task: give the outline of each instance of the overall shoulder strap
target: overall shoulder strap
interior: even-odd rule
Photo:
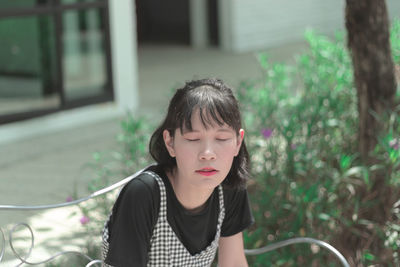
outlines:
[[[159,186],[160,192],[160,203],[159,218],[163,220],[167,220],[167,206],[166,189],[161,177],[157,174],[151,171],[146,171],[144,172],[155,178]]]

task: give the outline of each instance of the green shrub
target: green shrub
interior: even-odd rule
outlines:
[[[246,247],[258,247],[274,241],[297,236],[310,236],[327,239],[337,226],[337,218],[341,217],[341,212],[337,207],[337,192],[343,178],[343,173],[349,169],[354,158],[351,152],[355,150],[356,133],[355,129],[357,116],[354,91],[352,84],[351,62],[343,43],[343,36],[339,35],[333,42],[310,31],[305,34],[311,49],[298,57],[295,66],[288,66],[281,64],[270,64],[264,53],[259,56],[260,63],[264,71],[264,79],[261,83],[243,84],[239,92],[239,101],[242,105],[247,129],[250,129],[247,140],[252,158],[254,180],[257,185],[257,190],[250,188],[254,213],[256,220],[255,230],[246,234]],[[253,266],[263,266],[300,263],[314,257],[309,246],[302,245],[257,257]]]
[[[269,62],[266,54],[260,54],[258,58],[264,74],[260,81],[247,81],[242,83],[239,92],[239,97],[248,131],[247,142],[252,159],[253,183],[249,188],[256,225],[245,233],[246,248],[254,248],[291,237],[306,236],[334,242],[345,227],[354,235],[362,235],[357,229],[357,224],[366,224],[372,227],[379,227],[373,223],[359,218],[358,213],[361,208],[371,203],[363,203],[355,194],[355,188],[366,185],[368,189],[371,185],[370,174],[378,168],[389,168],[388,178],[393,186],[399,186],[399,156],[400,150],[393,145],[400,132],[398,125],[399,118],[395,112],[392,116],[392,129],[383,132],[388,134],[382,138],[375,152],[380,158],[380,164],[373,166],[361,166],[357,151],[357,133],[358,121],[356,90],[353,86],[352,67],[343,34],[338,33],[333,40],[308,30],[305,35],[310,49],[298,56],[294,65],[288,65]],[[250,266],[300,266],[312,262],[318,266],[327,264],[327,252],[318,253],[308,245],[297,245],[259,256],[250,258]],[[394,224],[388,219],[386,237],[382,236],[382,243],[386,239],[386,244],[395,251],[399,244],[392,239],[399,234],[400,223]],[[399,21],[392,28],[392,45],[395,62],[399,62],[400,34]],[[362,256],[366,262],[379,261],[379,256],[370,254],[366,249]],[[329,260],[331,266],[340,266],[335,261]],[[394,207],[394,211],[400,217],[398,207]]]

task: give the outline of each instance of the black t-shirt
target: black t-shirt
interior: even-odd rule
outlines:
[[[109,237],[109,250],[105,262],[113,266],[146,266],[150,247],[150,240],[159,215],[160,197],[160,191],[157,181],[150,174],[142,173],[123,187],[113,208],[112,215],[108,223]],[[158,166],[151,166],[147,170],[152,171],[161,177],[166,188],[167,208],[167,221],[179,239],[189,252],[193,255],[205,249],[213,240],[215,236],[219,209],[219,201],[218,188],[215,189],[200,212],[194,213],[185,209],[177,199],[169,180],[164,171]],[[254,222],[249,205],[247,190],[231,189],[223,189],[224,196],[225,216],[221,230],[221,236],[226,237],[239,233],[248,227]]]

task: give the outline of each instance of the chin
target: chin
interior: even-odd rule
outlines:
[[[213,189],[217,187],[220,183],[214,179],[210,178],[205,178],[207,179],[203,179],[200,181],[196,182],[196,184],[199,188],[208,189]]]
[[[221,184],[222,184],[223,180],[224,179],[208,178],[204,178],[200,181],[199,186],[204,187],[209,189],[213,189],[217,187]]]

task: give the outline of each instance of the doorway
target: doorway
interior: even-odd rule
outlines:
[[[167,1],[163,0],[136,0],[137,31],[139,44],[157,43],[168,44],[190,44],[189,0],[171,0]]]

